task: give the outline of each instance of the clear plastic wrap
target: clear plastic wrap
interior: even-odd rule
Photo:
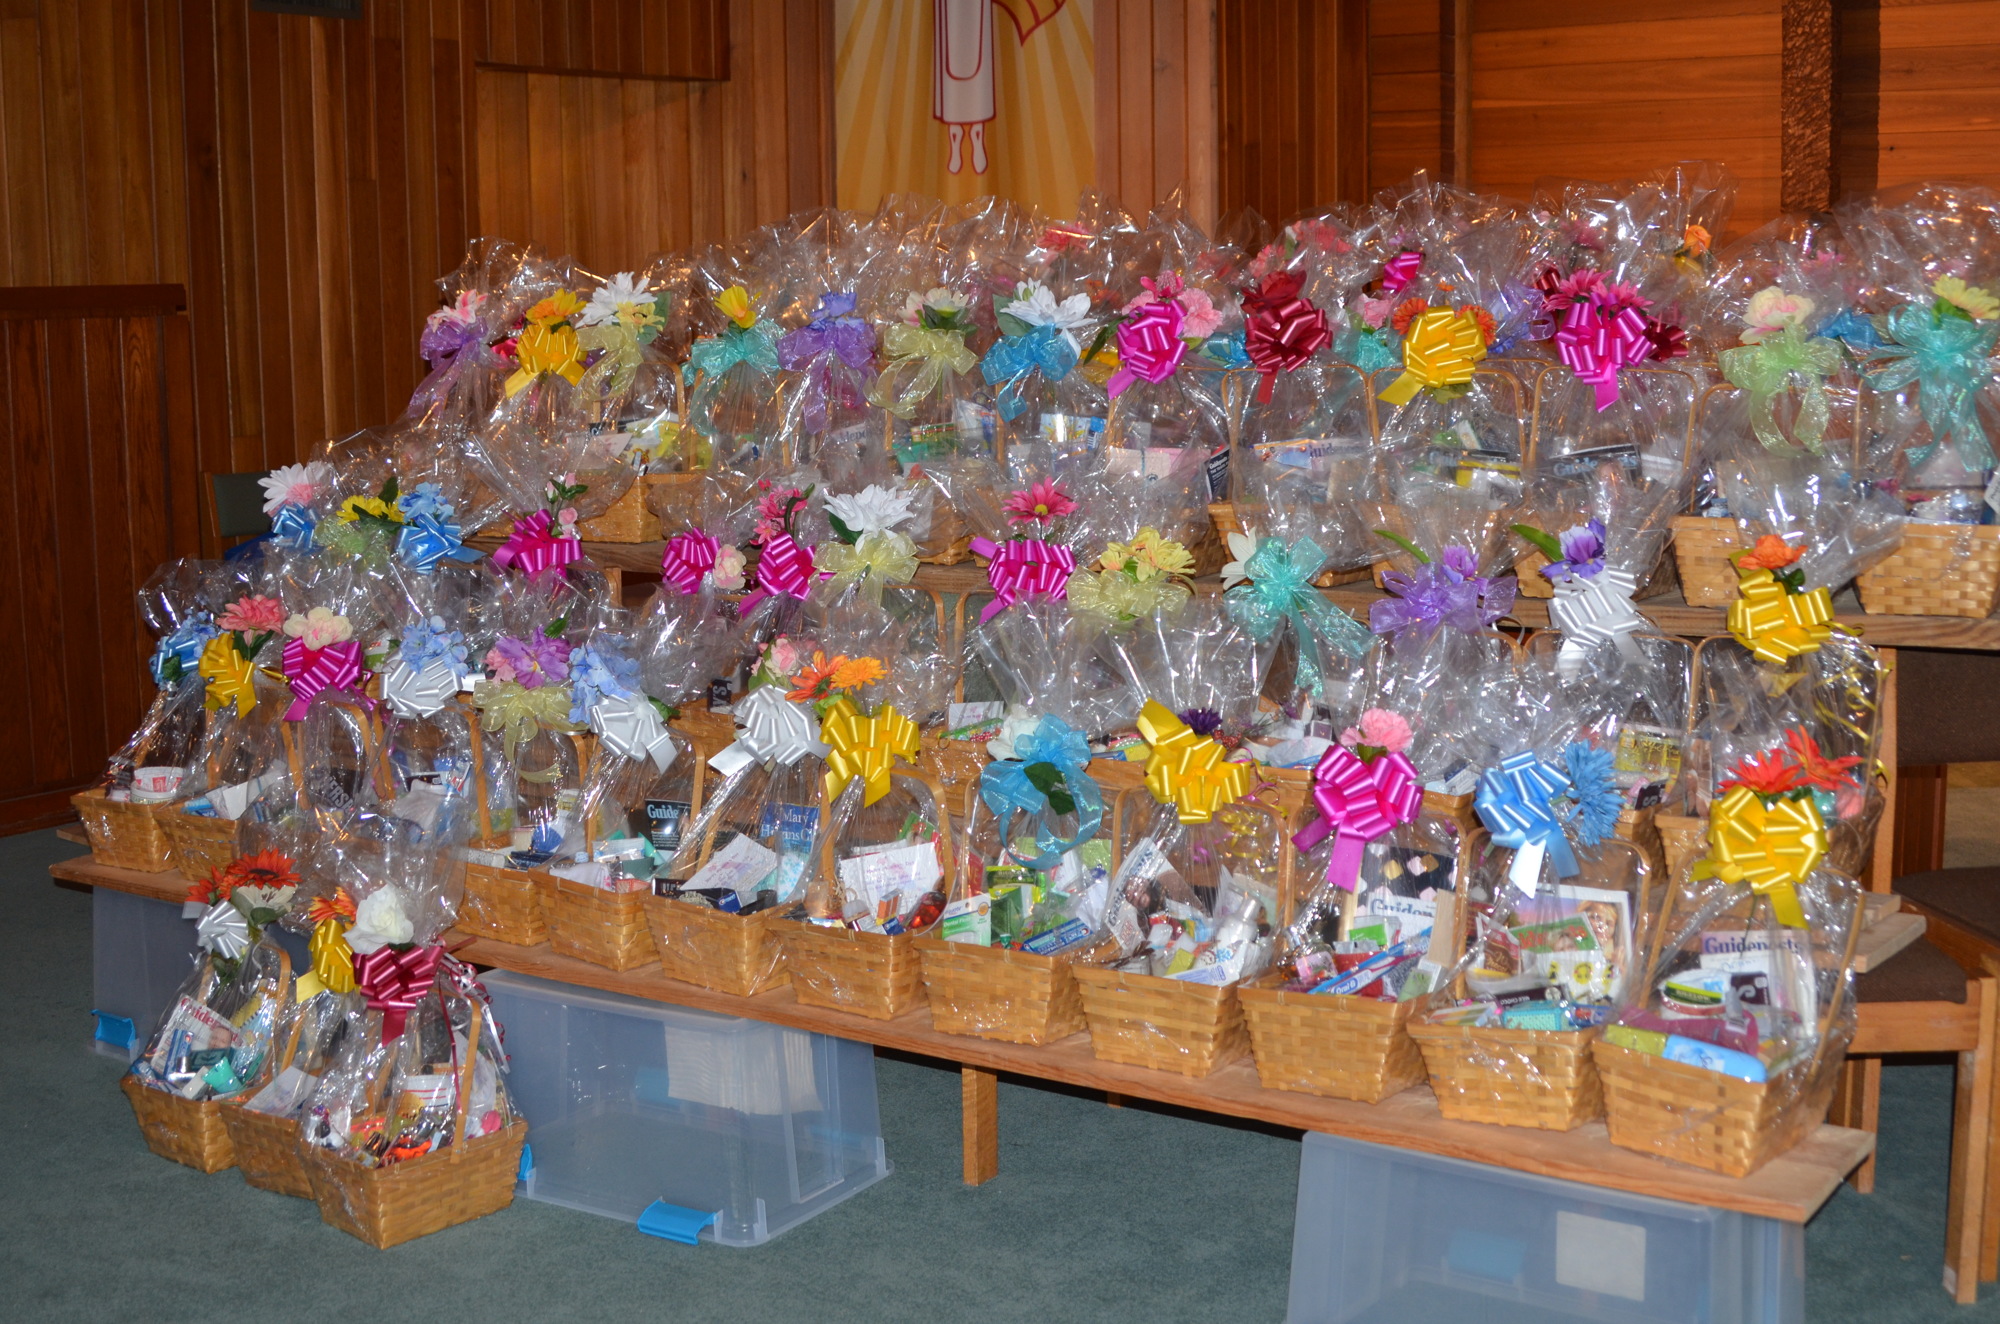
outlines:
[[[1324,554],[1328,568],[1347,569],[1366,565],[1379,557],[1381,549],[1371,530],[1372,514],[1381,497],[1374,441],[1373,396],[1367,375],[1353,366],[1318,356],[1294,369],[1280,373],[1268,401],[1253,400],[1246,408],[1238,445],[1230,463],[1231,486],[1237,519],[1246,531],[1282,538],[1288,543],[1309,538]]]
[[[192,1103],[236,1099],[261,1086],[271,1073],[275,1030],[285,1012],[290,992],[290,963],[277,944],[224,899],[205,909],[201,925],[203,953],[153,1030],[128,1077],[140,1087]],[[234,922],[210,918],[218,909],[236,916]],[[159,1124],[174,1128],[171,1112],[160,1117]],[[142,1108],[142,1125],[151,1120]]]

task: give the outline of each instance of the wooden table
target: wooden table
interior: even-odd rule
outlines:
[[[1445,1121],[1428,1089],[1420,1086],[1373,1105],[1263,1088],[1247,1058],[1200,1079],[1096,1060],[1084,1033],[1042,1048],[941,1033],[932,1027],[927,1006],[887,1022],[799,1004],[788,987],[754,997],[738,997],[671,980],[655,967],[621,973],[555,954],[548,946],[526,947],[472,938],[456,951],[460,958],[482,966],[855,1040],[959,1064],[962,1073],[964,1176],[973,1185],[997,1175],[997,1082],[1001,1074],[1054,1081],[1208,1112],[1274,1123],[1590,1185],[1799,1223],[1805,1222],[1874,1146],[1872,1133],[1828,1125],[1747,1179],[1728,1178],[1614,1147],[1600,1121],[1566,1133]],[[87,856],[50,866],[56,880],[180,902],[188,883],[177,873],[143,873],[101,865]]]

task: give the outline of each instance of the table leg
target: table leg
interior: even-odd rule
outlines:
[[[1124,1105],[1124,1096],[1119,1093],[1106,1091],[1105,1100],[1108,1107],[1121,1109]]]
[[[1994,1172],[1994,1164],[2000,1161],[2000,995],[1982,1001],[1982,1051],[1987,1080],[1988,1097],[1986,1166],[1982,1205],[1980,1241],[1980,1282],[1990,1282],[2000,1276],[2000,1173]],[[2000,990],[2000,964],[1990,955],[1981,958],[1981,967],[1986,977],[1978,982],[1987,994]]]
[[[963,1180],[968,1185],[980,1185],[998,1175],[997,1073],[965,1066],[962,1070],[962,1124]]]
[[[1834,1124],[1875,1133],[1879,1128],[1879,1097],[1882,1062],[1877,1057],[1858,1058],[1850,1057],[1842,1065],[1828,1119]],[[1846,1178],[1860,1194],[1872,1194],[1875,1172],[1875,1157],[1873,1153]]]
[[[1996,1001],[2000,1001],[2000,980],[1990,976],[1968,981],[1968,996],[1979,998],[1980,1047],[1959,1054],[1956,1077],[1943,1284],[1960,1304],[1976,1303],[1984,1248],[1983,1226],[1986,1220],[1989,1142],[1993,1124],[1993,1085],[1991,1065],[1994,1054]]]

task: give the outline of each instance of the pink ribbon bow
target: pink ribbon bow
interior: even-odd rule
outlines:
[[[324,690],[356,690],[362,679],[362,647],[359,641],[347,640],[317,650],[307,648],[301,639],[287,640],[282,653],[282,668],[295,698],[284,714],[284,720],[295,721],[303,719],[314,696]],[[372,700],[359,694],[362,703],[372,708]]]
[[[507,541],[492,553],[491,560],[502,569],[512,566],[525,575],[533,576],[551,568],[559,568],[582,558],[579,539],[550,535],[551,516],[544,510],[515,520]]]
[[[1400,824],[1414,820],[1422,803],[1422,790],[1414,768],[1403,753],[1386,753],[1367,763],[1346,746],[1333,745],[1315,766],[1312,799],[1321,816],[1293,836],[1295,846],[1302,852],[1309,851],[1331,833],[1337,834],[1326,872],[1327,881],[1351,893],[1356,890],[1365,845]]]
[[[1012,605],[1037,592],[1059,600],[1066,598],[1067,581],[1076,569],[1074,552],[1066,546],[1035,539],[1016,539],[997,544],[982,537],[974,537],[969,546],[975,554],[988,558],[987,576],[995,595],[982,612],[980,619],[982,624]]]
[[[1636,308],[1626,307],[1611,311],[1575,303],[1563,311],[1554,340],[1561,361],[1572,370],[1578,379],[1594,387],[1597,411],[1607,408],[1619,398],[1618,374],[1621,369],[1645,361],[1654,349],[1646,334],[1647,318]]]
[[[1421,251],[1403,250],[1384,264],[1381,282],[1383,290],[1388,293],[1399,292],[1410,284],[1420,272],[1425,258]]]
[[[765,597],[782,595],[802,599],[808,596],[815,570],[812,556],[789,533],[779,532],[766,539],[762,546],[757,565],[757,587],[743,598],[740,611],[747,612]]]
[[[716,538],[700,530],[689,530],[676,535],[665,543],[662,560],[663,579],[685,594],[698,592],[704,575],[713,570],[718,560],[720,545]]]
[[[444,949],[441,945],[430,944],[400,951],[387,947],[354,958],[353,967],[357,987],[365,996],[367,1009],[383,1011],[383,1043],[389,1042],[402,1035],[408,1014],[433,987]]]
[[[1139,379],[1156,383],[1166,380],[1179,365],[1186,352],[1186,343],[1180,338],[1186,315],[1177,300],[1168,297],[1145,304],[1120,325],[1115,335],[1120,365],[1107,381],[1107,393],[1113,399]]]

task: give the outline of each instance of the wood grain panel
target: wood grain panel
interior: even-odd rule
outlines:
[[[474,58],[483,65],[517,71],[635,79],[729,79],[729,0],[488,0],[473,26]]]
[[[1367,69],[1404,73],[1434,65],[1436,56],[1424,37],[1389,36],[1368,41],[1366,0],[1327,4],[1304,0],[1247,0],[1220,7],[1217,32],[1219,207],[1224,216],[1248,206],[1275,224],[1340,200],[1360,201],[1367,146]]]
[[[1215,224],[1219,198],[1219,155],[1227,155],[1218,138],[1218,0],[1094,0],[1092,24],[1095,43],[1096,154],[1099,189],[1125,209],[1141,215],[1178,189],[1190,216],[1205,227]]]

